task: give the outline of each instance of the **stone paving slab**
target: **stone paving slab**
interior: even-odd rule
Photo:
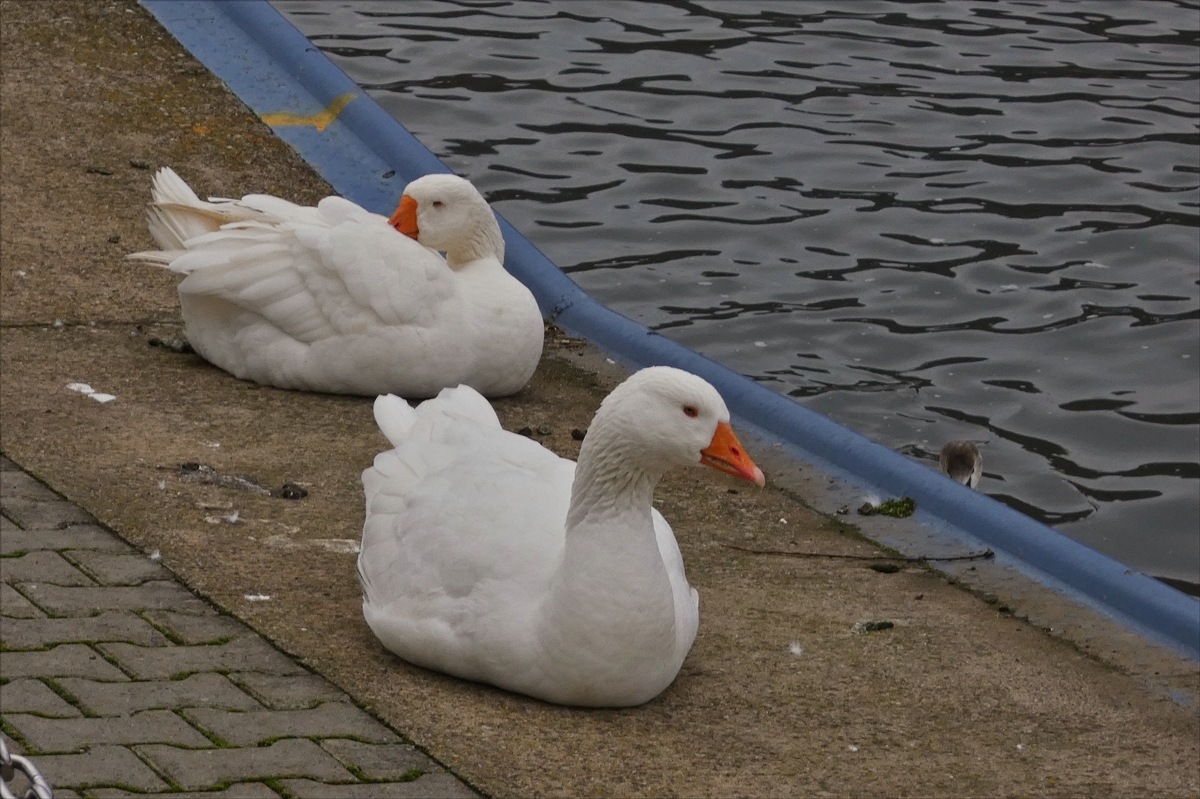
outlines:
[[[123,681],[128,679],[125,673],[111,664],[92,648],[84,644],[63,644],[48,650],[27,652],[6,652],[0,659],[0,675],[8,678],[25,677],[50,677],[71,676],[110,681]]]
[[[0,618],[42,618],[46,615],[7,583],[0,583]]]
[[[20,557],[7,557],[0,560],[0,579],[9,583],[48,583],[60,586],[93,586],[97,583],[55,551],[48,550],[32,551]]]
[[[52,613],[71,616],[86,616],[104,609],[127,610],[166,609],[201,612],[207,608],[202,601],[176,583],[165,581],[155,581],[136,586],[86,587],[65,587],[44,583],[15,583],[16,587],[32,601],[44,609]]]
[[[320,730],[323,735],[353,737],[374,743],[387,744],[398,742],[397,736],[350,704],[341,702],[329,702],[310,710],[266,711],[247,713],[210,708],[198,708],[184,711],[184,716],[193,723],[229,743],[240,746],[249,746],[284,737],[299,737],[309,734],[312,729]]]
[[[356,768],[367,778],[376,780],[399,779],[413,771],[432,772],[440,770],[436,762],[410,744],[375,745],[347,739],[329,739],[321,742],[321,746],[344,764]]]
[[[94,524],[95,520],[91,515],[69,502],[59,499],[43,502],[27,499],[13,500],[5,508],[5,512],[11,520],[23,529],[36,531],[49,530],[60,530],[72,525],[87,525]]]
[[[265,784],[258,782],[245,782],[234,784],[220,791],[158,793],[134,793],[120,789],[106,788],[90,789],[87,794],[90,799],[128,799],[134,797],[138,799],[278,799],[279,795]]]
[[[95,616],[75,618],[0,619],[0,641],[9,650],[40,649],[50,645],[75,642],[125,642],[147,646],[162,646],[170,643],[166,636],[134,613],[119,611],[105,611]]]
[[[477,796],[450,774],[442,773],[424,775],[412,782],[400,782],[348,785],[326,785],[309,780],[287,779],[280,783],[297,799],[464,799]]]
[[[202,799],[278,799],[281,794],[270,786],[288,783],[291,797],[472,797],[477,795],[442,766],[355,705],[343,691],[302,667],[238,620],[223,614],[179,584],[168,571],[94,523],[75,523],[90,518],[0,456],[0,507],[5,556],[0,559],[0,678],[0,717],[9,751],[29,756],[50,782],[58,799],[111,799],[153,796]],[[12,785],[21,796],[26,788],[18,779]]]
[[[100,744],[131,744],[152,742],[194,747],[207,747],[212,745],[211,741],[179,716],[168,710],[148,710],[127,717],[113,718],[50,719],[25,714],[5,713],[5,721],[12,726],[33,749],[45,752],[69,752]]]
[[[133,790],[144,791],[166,790],[170,787],[128,747],[107,745],[93,747],[87,752],[75,754],[46,755],[27,752],[26,754],[47,780],[58,796],[61,788],[80,788],[91,785],[102,785],[119,786]]]
[[[326,701],[349,701],[349,697],[329,682],[314,675],[305,675],[284,677],[259,673],[230,673],[229,678],[268,707],[275,710],[295,710],[308,709]]]
[[[193,672],[251,670],[283,675],[301,675],[306,671],[261,638],[239,638],[224,644],[151,648],[122,643],[98,644],[97,648],[115,659],[140,679],[168,679]]]
[[[50,717],[77,717],[82,715],[79,709],[70,704],[41,681],[36,679],[26,678],[11,681],[0,687],[0,714],[21,713],[34,713]]]
[[[225,782],[255,778],[305,777],[322,782],[349,783],[356,781],[354,775],[312,741],[305,739],[285,739],[266,746],[246,748],[184,749],[162,745],[146,745],[135,747],[136,751],[155,765],[184,789],[196,790],[214,787]]]
[[[223,643],[234,638],[244,636],[253,636],[253,632],[234,618],[213,613],[201,615],[180,613],[173,611],[164,611],[152,610],[143,613],[144,618],[157,625],[176,637],[181,644],[204,644]]]
[[[6,459],[8,465],[0,470],[0,492],[6,499],[6,513],[8,505],[19,506],[39,502],[50,504],[65,501],[60,496],[43,484],[29,475]],[[19,526],[26,527],[18,522]]]
[[[198,707],[212,707],[246,711],[262,710],[262,705],[220,674],[210,673],[198,673],[181,680],[132,682],[115,684],[77,678],[65,678],[58,680],[59,685],[76,699],[82,708],[98,716],[119,716],[157,708],[180,709]]]
[[[116,554],[85,550],[77,550],[64,554],[65,558],[89,574],[94,576],[98,582],[108,585],[139,585],[154,580],[169,580],[173,577],[164,567],[146,557],[135,554]]]
[[[77,524],[58,529],[29,530],[14,528],[11,532],[6,530],[0,538],[0,555],[8,555],[18,552],[42,550],[91,549],[121,553],[133,553],[134,549],[99,526],[92,524]],[[12,523],[6,517],[5,522]]]

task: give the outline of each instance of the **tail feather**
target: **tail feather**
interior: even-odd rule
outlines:
[[[195,207],[173,204],[152,204],[147,210],[147,221],[150,234],[162,250],[185,250],[185,242],[194,237],[217,230],[228,218],[202,207]]]
[[[182,205],[194,207],[204,205],[192,189],[170,167],[163,167],[157,172],[153,181],[152,192],[152,201],[157,204],[161,203]]]
[[[152,189],[152,202],[147,212],[148,225],[151,235],[162,250],[171,251],[185,249],[185,243],[191,238],[216,231],[226,224],[262,218],[263,214],[258,209],[244,206],[232,199],[205,203],[171,168],[163,167],[155,176]]]
[[[180,257],[186,254],[186,250],[155,250],[153,251],[145,251],[129,254],[125,256],[126,260],[141,263],[145,263],[162,267],[169,269],[174,261]]]
[[[403,399],[391,394],[378,396],[374,404],[374,415],[378,426],[394,447],[399,447],[418,418],[417,412]]]

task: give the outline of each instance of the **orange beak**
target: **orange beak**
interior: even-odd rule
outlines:
[[[390,225],[403,234],[415,240],[418,236],[417,212],[417,202],[408,194],[402,196],[398,208],[388,221]]]
[[[760,468],[755,465],[745,452],[729,424],[725,422],[719,422],[709,447],[702,451],[701,464],[706,465],[718,470],[753,483],[762,488],[765,484],[765,477]]]

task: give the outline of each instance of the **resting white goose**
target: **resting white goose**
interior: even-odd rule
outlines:
[[[489,403],[468,387],[449,389],[414,410],[398,397],[382,396],[375,401],[375,419],[395,448],[381,453],[363,475],[367,512],[358,564],[365,620],[385,647],[411,663],[562,705],[630,707],[650,700],[672,683],[695,638],[699,622],[697,592],[687,583],[682,558],[670,526],[651,505],[655,486],[666,468],[703,463],[763,486],[764,475],[745,453],[729,425],[727,408],[716,390],[698,376],[668,367],[651,367],[635,373],[605,398],[582,444],[578,464],[559,457],[528,438],[502,430]]]
[[[165,167],[156,174],[148,216],[150,231],[161,250],[130,255],[132,259],[157,264],[186,275],[178,288],[187,337],[195,350],[207,360],[238,377],[282,388],[375,396],[388,393],[417,398],[433,396],[444,387],[466,384],[491,397],[513,394],[526,384],[540,360],[543,322],[532,293],[503,268],[504,243],[496,218],[482,196],[468,181],[452,175],[427,175],[409,184],[391,220],[337,196],[324,198],[314,209],[262,194],[202,202],[177,174]]]

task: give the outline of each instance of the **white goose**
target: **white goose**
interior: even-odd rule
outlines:
[[[496,218],[482,196],[468,181],[452,175],[427,175],[409,184],[391,220],[337,196],[327,197],[313,209],[263,194],[202,202],[177,174],[165,167],[156,174],[148,216],[150,231],[161,250],[134,254],[129,258],[160,265],[187,276],[177,288],[189,343],[207,360],[238,377],[282,388],[375,396],[388,393],[417,398],[433,396],[444,387],[466,384],[491,397],[513,394],[526,384],[540,361],[543,322],[532,293],[503,268],[504,243]]]
[[[670,367],[651,367],[635,373],[605,398],[582,444],[578,465],[559,457],[528,438],[502,430],[489,403],[468,387],[449,389],[414,410],[396,396],[380,396],[375,403],[376,422],[395,448],[381,453],[363,475],[367,512],[358,567],[364,592],[364,618],[385,647],[411,663],[560,704],[583,706],[632,706],[648,701],[671,684],[694,640],[698,625],[698,594],[686,581],[682,557],[669,525],[652,505],[654,487],[666,468],[703,463],[763,486],[764,475],[744,452],[729,425],[727,408],[715,389],[699,377]]]

